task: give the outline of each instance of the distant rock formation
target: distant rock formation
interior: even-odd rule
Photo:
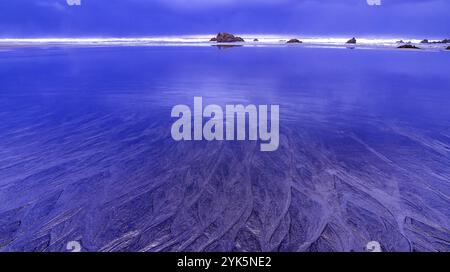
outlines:
[[[403,44],[405,42],[402,40],[400,40],[395,43],[399,44]]]
[[[244,42],[246,41],[242,38],[229,33],[219,33],[218,35],[210,40],[212,42],[224,43],[239,42]]]
[[[346,42],[348,43],[346,44],[356,44],[357,42],[356,38],[354,37]]]
[[[410,44],[404,44],[406,45],[402,45],[397,48],[401,49],[420,49],[420,48],[414,45]]]
[[[450,39],[444,39],[440,41],[430,41],[427,39],[425,39],[420,42],[423,44],[445,44],[450,43]]]
[[[445,40],[432,42],[430,43],[443,44],[450,43],[450,39],[443,39]]]
[[[297,39],[290,39],[290,40],[286,42],[289,44],[297,43],[301,43],[303,42]]]
[[[260,41],[257,39],[252,40],[255,42],[256,42]]]

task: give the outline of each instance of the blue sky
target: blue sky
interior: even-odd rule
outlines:
[[[365,0],[81,0],[81,6],[69,6],[65,0],[0,0],[0,37],[75,37],[120,36],[138,36],[215,33],[221,31],[240,33],[292,34],[330,36],[404,36],[422,38],[450,38],[450,0],[382,0],[382,6],[369,6]]]

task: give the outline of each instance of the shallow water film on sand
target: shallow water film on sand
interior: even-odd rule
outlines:
[[[71,248],[90,251],[365,251],[369,242],[376,241],[383,251],[450,251],[450,76],[448,69],[450,54],[443,52],[286,47],[237,47],[224,50],[214,47],[50,47],[0,48],[0,234],[0,251],[66,251]],[[171,136],[171,107],[181,104],[191,105],[194,97],[202,97],[205,104],[279,105],[280,116],[279,147],[275,152],[261,152],[259,141],[174,141]]]

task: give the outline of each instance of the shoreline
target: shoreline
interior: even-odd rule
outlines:
[[[356,42],[350,43],[348,38],[336,37],[301,37],[293,35],[253,35],[241,35],[244,41],[234,42],[219,42],[211,41],[211,35],[176,36],[158,37],[126,38],[118,38],[114,37],[104,38],[0,38],[0,49],[22,48],[77,47],[142,47],[149,47],[162,46],[175,47],[179,46],[198,47],[214,46],[219,48],[240,47],[295,47],[318,48],[355,49],[400,49],[414,51],[421,51],[407,48],[398,48],[401,46],[414,46],[422,51],[446,51],[450,43],[442,43],[443,40],[426,40],[428,43],[423,43],[424,40],[415,39],[385,38],[360,38],[356,37]],[[289,43],[290,40],[297,40],[301,41],[298,43]]]
[[[370,50],[391,50],[400,51],[423,52],[443,52],[450,51],[445,44],[441,46],[432,46],[428,47],[422,46],[418,49],[398,48],[398,46],[349,45],[347,44],[338,45],[334,44],[317,44],[311,43],[289,44],[266,44],[232,43],[222,43],[218,44],[206,43],[200,43],[196,44],[190,43],[145,43],[123,44],[86,44],[64,43],[37,43],[5,44],[0,42],[0,52],[15,49],[33,48],[40,49],[63,48],[90,48],[135,47],[209,47],[221,49],[238,48],[292,48],[310,48],[325,49]]]

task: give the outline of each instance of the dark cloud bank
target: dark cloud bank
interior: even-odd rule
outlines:
[[[68,6],[65,0],[5,0],[0,2],[0,37],[72,36],[137,36],[214,33],[218,31],[225,31],[241,33],[287,33],[309,35],[346,35],[403,36],[437,38],[450,36],[450,17],[447,13],[450,9],[450,0],[382,0],[382,6],[370,6],[363,0],[211,0],[82,0],[82,6]]]

